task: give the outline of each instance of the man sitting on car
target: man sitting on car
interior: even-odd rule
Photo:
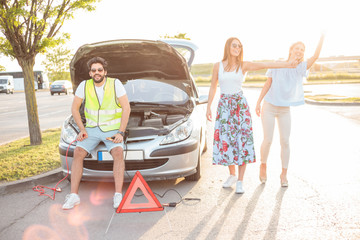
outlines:
[[[80,130],[77,136],[77,145],[74,152],[74,157],[71,169],[71,193],[67,195],[62,209],[71,209],[80,203],[78,192],[83,170],[83,162],[85,157],[89,153],[102,141],[106,146],[108,151],[112,156],[114,161],[113,168],[113,172],[115,183],[115,192],[113,200],[113,207],[117,209],[122,199],[122,189],[124,178],[125,163],[123,157],[123,146],[124,133],[128,122],[131,109],[128,100],[125,89],[122,84],[118,79],[107,78],[107,63],[103,58],[95,57],[88,61],[89,74],[91,79],[82,81],[76,91],[72,106],[72,114],[74,119]],[[84,99],[86,100],[84,110],[86,121],[86,128],[81,120],[81,116],[79,110]]]

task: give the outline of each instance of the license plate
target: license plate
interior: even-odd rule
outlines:
[[[129,151],[125,152],[124,150],[124,159],[127,161],[143,161],[144,159],[143,155],[143,151]],[[112,155],[109,152],[105,151],[98,151],[97,156],[98,157],[98,161],[113,161]]]

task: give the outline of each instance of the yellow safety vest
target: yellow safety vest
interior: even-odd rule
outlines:
[[[97,94],[95,89],[95,85],[93,79],[87,80],[85,84],[85,106],[84,111],[86,119],[86,127],[98,127],[105,132],[119,129],[121,123],[122,109],[116,98],[115,87],[115,79],[107,78],[105,83],[104,90],[104,95],[103,100],[101,106],[100,105]]]

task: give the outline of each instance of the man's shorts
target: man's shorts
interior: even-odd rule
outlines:
[[[89,153],[98,146],[98,145],[101,141],[105,144],[108,151],[110,153],[113,148],[116,147],[121,146],[124,150],[124,146],[123,142],[119,143],[114,143],[110,140],[106,140],[107,137],[111,137],[115,135],[116,134],[118,130],[109,131],[107,132],[103,132],[100,128],[96,127],[94,128],[86,128],[86,131],[88,135],[88,137],[82,141],[78,141],[77,143],[77,147],[81,147]]]

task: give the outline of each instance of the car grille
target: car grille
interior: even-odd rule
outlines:
[[[129,171],[130,170],[141,170],[150,169],[162,166],[163,165],[168,162],[169,158],[160,158],[158,159],[146,159],[143,161],[125,161],[125,170]],[[98,161],[88,160],[84,160],[84,165],[83,167],[88,169],[95,170],[108,171],[112,171],[113,169],[113,162],[111,161],[102,162]]]

